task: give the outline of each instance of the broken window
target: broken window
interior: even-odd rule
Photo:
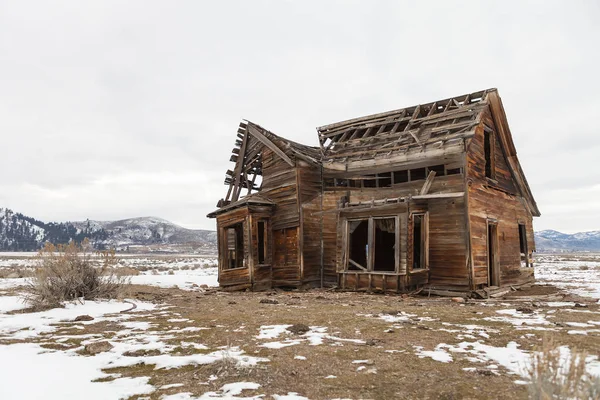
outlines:
[[[244,246],[243,223],[241,222],[225,228],[225,232],[226,246],[227,250],[225,255],[226,257],[226,261],[224,267],[225,269],[240,268],[244,267]]]
[[[444,171],[445,169],[443,164],[439,165],[437,165],[428,167],[428,171],[434,171],[436,172],[436,176],[442,176],[444,175]]]
[[[261,221],[258,221],[257,228],[258,260],[258,264],[265,264],[267,260],[267,224],[265,220]]]
[[[369,219],[353,220],[348,221],[348,229],[347,270],[360,271],[365,271],[392,272],[396,271],[396,266],[398,257],[397,252],[398,250],[396,245],[397,241],[396,231],[397,225],[397,217],[370,217]]]
[[[383,219],[374,219],[375,240],[373,245],[374,249],[374,260],[373,271],[386,271],[391,272],[395,271],[396,227],[395,218],[385,218]]]
[[[378,187],[391,187],[392,183],[391,172],[384,172],[386,173],[381,173],[377,175],[378,183]]]
[[[525,254],[527,253],[527,247],[526,230],[526,226],[523,224],[518,224],[519,230],[520,249],[520,253]]]
[[[368,260],[368,239],[369,227],[368,220],[356,220],[348,222],[349,235],[348,270],[367,270]]]
[[[419,168],[417,169],[411,169],[410,172],[410,180],[412,181],[424,179],[426,178],[426,172],[425,168]]]
[[[348,180],[346,179],[335,179],[335,186],[338,187],[348,187]]]
[[[487,178],[494,179],[495,177],[494,154],[494,133],[486,127],[484,131],[484,142],[485,164],[485,175]]]
[[[521,267],[530,267],[529,259],[526,228],[526,225],[520,223],[518,224],[519,232],[520,251]]]
[[[413,229],[412,233],[413,249],[412,255],[413,263],[413,270],[427,268],[427,255],[428,239],[427,218],[427,214],[413,214]]]
[[[393,172],[393,178],[394,184],[408,182],[408,171],[406,170],[402,170],[404,171],[397,171]]]
[[[377,179],[376,175],[367,175],[363,182],[364,187],[377,187]]]

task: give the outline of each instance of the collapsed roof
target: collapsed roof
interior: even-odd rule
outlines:
[[[516,155],[516,151],[497,89],[493,88],[464,95],[325,125],[317,128],[320,148],[303,145],[277,135],[254,123],[245,120],[239,124],[236,146],[232,151],[231,161],[235,162],[235,169],[227,171],[225,183],[230,186],[226,198],[218,202],[218,208],[238,201],[242,189],[248,189],[247,195],[260,190],[260,186],[255,186],[256,176],[262,174],[261,151],[265,145],[291,166],[295,166],[296,158],[317,166],[322,165],[325,171],[344,173],[357,173],[366,167],[389,168],[390,165],[399,166],[462,154],[465,150],[465,140],[473,136],[485,110],[490,108],[509,167],[521,194],[525,199],[533,215],[539,217],[540,213]]]

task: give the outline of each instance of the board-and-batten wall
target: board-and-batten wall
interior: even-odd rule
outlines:
[[[292,167],[266,147],[262,151],[262,163],[263,177],[261,195],[275,203],[274,209],[271,219],[271,230],[273,237],[273,254],[272,277],[274,285],[296,285],[300,282],[299,231],[300,214],[298,205],[297,176],[296,168]]]
[[[467,152],[467,170],[469,219],[471,243],[471,254],[473,265],[474,285],[488,285],[488,263],[487,230],[488,220],[496,221],[499,248],[498,253],[500,272],[500,285],[504,286],[526,282],[532,278],[533,271],[528,268],[521,268],[519,232],[518,223],[525,223],[529,253],[534,247],[532,217],[516,188],[498,137],[498,132],[489,109],[483,114],[482,123],[476,130],[475,136],[470,139]],[[494,146],[495,180],[487,179],[485,171],[484,131],[484,125],[493,130]]]

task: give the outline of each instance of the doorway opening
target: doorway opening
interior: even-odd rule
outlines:
[[[499,281],[498,252],[497,223],[488,220],[487,233],[487,239],[488,261],[488,286],[499,286],[500,282]]]

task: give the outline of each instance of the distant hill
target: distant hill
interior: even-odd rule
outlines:
[[[46,223],[5,208],[0,208],[0,251],[34,251],[39,249],[47,242],[55,244],[65,244],[72,240],[78,242],[88,238],[94,247],[98,249],[113,248],[124,251],[153,251],[170,252],[177,251],[211,253],[216,253],[216,232],[207,230],[195,230],[184,228],[166,220],[154,217],[144,217],[113,221],[95,221],[91,220],[71,222],[53,223]]]
[[[579,252],[583,251],[596,252],[600,252],[600,231],[595,231],[583,232],[572,234],[567,234],[552,230],[543,230],[545,231],[536,232],[535,235],[536,247],[538,252]]]

